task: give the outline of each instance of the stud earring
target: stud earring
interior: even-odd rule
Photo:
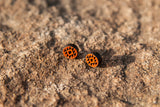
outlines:
[[[63,54],[66,58],[70,59],[74,59],[77,58],[78,54],[78,50],[79,51],[77,46],[73,44],[70,44],[66,45],[66,46],[63,50]]]
[[[95,67],[99,66],[100,62],[101,64],[102,59],[99,53],[95,52],[94,53],[90,53],[86,55],[85,60],[86,58],[86,63],[91,67]]]

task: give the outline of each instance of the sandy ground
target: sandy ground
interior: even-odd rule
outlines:
[[[93,107],[130,107],[134,106],[137,107],[141,106],[148,107],[152,106],[156,107],[160,106],[160,13],[160,0],[0,0],[0,106],[12,107],[16,106],[17,107],[23,106],[24,107],[49,107],[47,106],[56,107],[88,107],[86,106]],[[94,50],[100,53],[103,59],[101,64],[99,67],[95,68],[88,67],[84,58],[87,53],[93,52]],[[80,52],[77,59],[71,60],[64,58],[62,51],[63,47],[69,43],[75,43],[78,47]]]

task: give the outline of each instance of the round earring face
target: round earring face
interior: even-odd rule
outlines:
[[[100,59],[99,55],[92,53],[91,54],[87,54],[85,58],[86,59],[86,63],[91,67],[97,67],[99,64],[101,60],[101,57]]]
[[[63,54],[66,58],[71,59],[75,59],[78,55],[78,50],[77,46],[73,45],[74,44],[70,44],[66,46],[63,50]]]

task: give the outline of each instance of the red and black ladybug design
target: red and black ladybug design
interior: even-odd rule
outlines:
[[[101,62],[101,58],[100,54],[96,53],[89,53],[91,54],[87,54],[85,58],[86,59],[86,63],[91,67],[97,67]]]
[[[66,58],[71,59],[75,59],[78,55],[78,47],[76,45],[72,44],[68,44],[63,50],[63,54]]]

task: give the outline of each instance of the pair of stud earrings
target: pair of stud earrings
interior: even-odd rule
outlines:
[[[95,67],[99,66],[100,62],[101,64],[102,59],[99,53],[95,52],[91,53],[90,53],[86,55],[85,60],[87,64],[91,67]],[[79,50],[77,46],[73,44],[68,44],[67,46],[66,44],[66,48],[65,46],[63,50],[63,54],[66,58],[70,59],[74,59],[77,58]]]

